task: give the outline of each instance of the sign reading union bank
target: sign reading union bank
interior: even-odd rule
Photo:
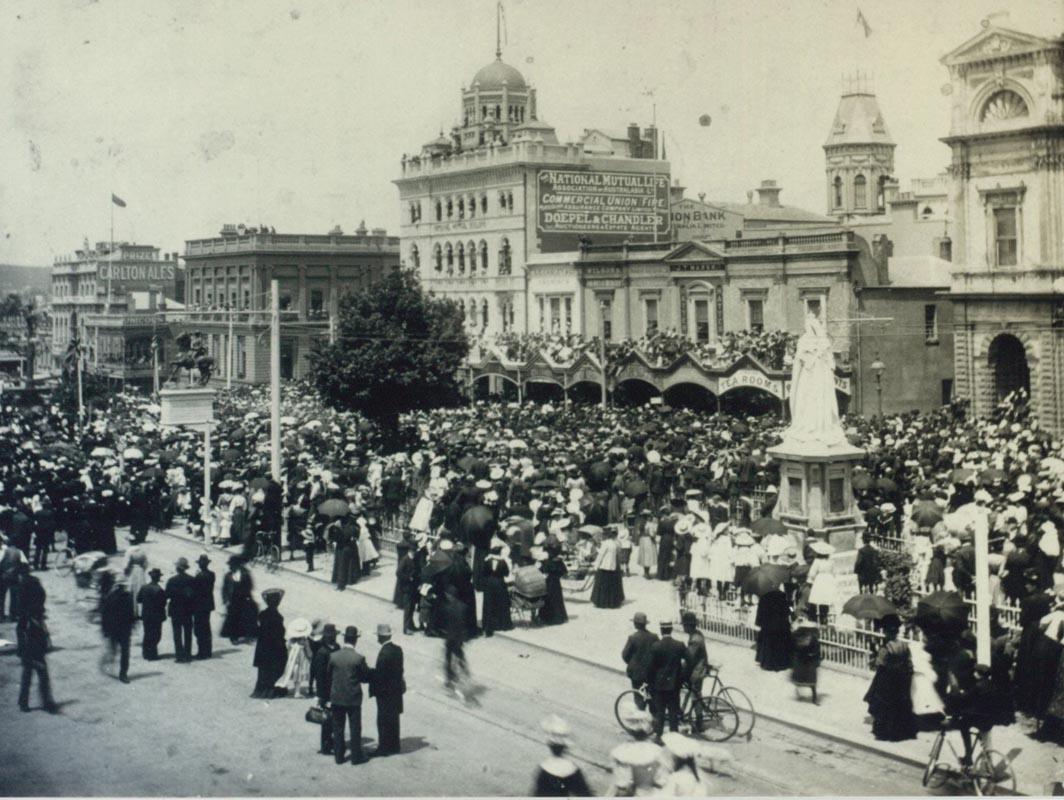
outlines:
[[[587,233],[666,234],[670,228],[669,201],[669,180],[667,175],[563,170],[541,170],[538,175],[538,230],[544,233]]]

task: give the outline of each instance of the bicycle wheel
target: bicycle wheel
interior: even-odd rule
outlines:
[[[73,558],[70,549],[63,549],[56,554],[53,567],[57,573],[62,576],[69,576],[73,570]]]
[[[745,693],[734,687],[722,687],[716,694],[732,705],[736,710],[739,716],[740,722],[736,735],[746,737],[749,742],[751,733],[756,721],[756,713],[752,703]]]
[[[933,743],[922,778],[922,782],[924,786],[938,787],[943,783],[948,772],[943,766],[939,764],[939,759],[944,741],[944,732],[940,731]]]
[[[635,735],[640,729],[632,727],[626,722],[632,717],[632,711],[645,709],[648,705],[645,699],[639,691],[632,689],[623,692],[617,697],[614,708],[617,721],[623,730],[630,735]]]
[[[974,761],[971,773],[972,783],[976,793],[981,796],[986,796],[998,793],[1011,794],[1015,793],[1016,781],[1015,774],[1007,758],[996,750],[982,750]]]
[[[739,715],[734,706],[719,696],[698,698],[691,704],[684,721],[689,725],[692,734],[714,742],[723,742],[735,735],[740,723]]]
[[[272,573],[276,571],[280,565],[281,555],[280,548],[276,545],[270,545],[267,549],[265,555],[265,564],[268,571]]]

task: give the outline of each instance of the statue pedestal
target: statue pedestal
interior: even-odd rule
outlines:
[[[159,392],[161,410],[160,421],[161,426],[203,426],[213,421],[213,403],[215,390],[203,387],[177,389],[164,389]]]
[[[785,435],[784,442],[766,452],[780,462],[781,483],[778,500],[773,510],[773,516],[785,525],[802,547],[810,535],[833,546],[836,550],[832,557],[833,571],[840,586],[852,580],[856,594],[856,581],[853,570],[856,554],[855,544],[857,536],[865,527],[863,515],[858,507],[852,488],[853,466],[864,457],[865,451],[846,442],[831,445],[820,442],[788,440]]]

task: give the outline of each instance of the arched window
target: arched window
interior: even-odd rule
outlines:
[[[465,201],[463,197],[459,197],[457,204],[457,211],[458,219],[464,219],[465,215]]]
[[[435,206],[435,213],[437,221],[442,221],[442,205],[440,201],[436,201]]]
[[[416,205],[416,221],[419,222],[422,218],[422,207],[420,199]]]
[[[506,192],[506,203],[508,212],[513,213],[513,196],[512,192]]]
[[[457,258],[458,274],[464,275],[465,271],[465,253],[464,246],[460,241],[456,247]]]
[[[843,204],[843,182],[841,176],[836,176],[833,183],[833,208],[841,208]]]
[[[481,240],[479,244],[480,258],[480,269],[485,275],[488,274],[489,269],[488,252],[488,247],[486,241]]]
[[[419,256],[419,250],[416,244],[412,244],[411,247],[410,254],[411,264],[414,269],[418,269],[420,265]]]
[[[446,260],[447,274],[449,275],[453,274],[454,256],[453,248],[451,244],[447,242],[446,249]]]
[[[467,202],[469,217],[472,218],[476,216],[477,207],[477,203],[476,199],[474,195],[470,195]]]
[[[486,120],[488,116],[488,107],[484,104],[481,109],[481,119]]]
[[[477,317],[477,305],[475,299],[470,298],[468,302],[469,309],[468,316],[469,322],[472,327],[476,327]]]
[[[449,220],[453,217],[454,209],[453,200],[449,197],[446,202],[446,215]]]
[[[488,212],[488,201],[486,193],[482,193],[480,198],[481,204],[481,210],[483,215],[486,215]]]
[[[860,174],[854,178],[854,205],[858,208],[865,208],[867,205],[867,182],[864,175]]]
[[[495,114],[494,119],[497,121],[501,120],[501,108],[498,104],[495,106],[494,113]]]
[[[465,303],[461,300],[457,300],[456,303],[463,323],[465,323],[467,318]]]
[[[467,244],[467,249],[469,264],[469,273],[471,277],[475,274],[477,268],[476,257],[476,244],[471,240]]]
[[[511,270],[511,249],[508,239],[504,237],[501,242],[499,251],[498,274],[503,275],[509,275]]]
[[[486,299],[482,301],[481,310],[482,324],[482,328],[486,330],[488,326],[489,320],[489,309],[488,302]]]
[[[433,253],[434,265],[436,272],[442,271],[442,250],[440,244],[434,244]]]
[[[984,105],[980,115],[980,122],[1000,122],[1029,116],[1029,111],[1026,102],[1019,94],[1011,90],[1003,89],[993,94]]]
[[[507,207],[506,197],[506,193],[500,190],[499,195],[499,203],[501,211],[505,211]]]
[[[409,214],[411,223],[417,223],[417,209],[415,204],[412,201],[409,205]]]

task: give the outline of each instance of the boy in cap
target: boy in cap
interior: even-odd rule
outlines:
[[[392,633],[390,625],[380,623],[377,627],[377,639],[381,646],[373,673],[370,688],[370,696],[375,697],[377,702],[377,720],[378,746],[375,755],[384,756],[400,753],[400,716],[403,711],[403,694],[405,690],[403,650],[391,641]]]
[[[141,617],[143,625],[142,657],[147,661],[159,660],[158,646],[162,633],[162,627],[166,617],[166,592],[159,583],[162,573],[158,568],[152,568],[149,572],[150,582],[141,587],[135,599],[141,607]]]

